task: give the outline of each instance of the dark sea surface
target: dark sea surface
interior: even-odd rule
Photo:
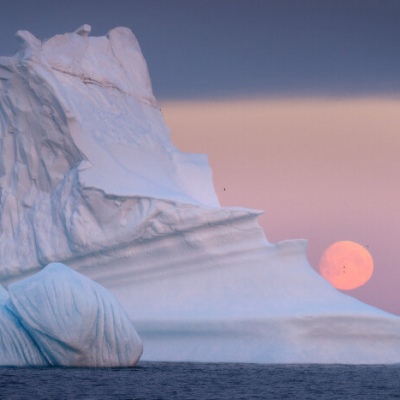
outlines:
[[[289,365],[223,364],[181,363],[152,363],[142,362],[133,368],[108,368],[104,369],[84,368],[28,368],[6,367],[0,368],[0,399],[6,399],[400,399],[400,364],[392,365],[319,365],[315,364]]]

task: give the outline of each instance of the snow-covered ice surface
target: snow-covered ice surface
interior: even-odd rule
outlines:
[[[142,353],[143,348],[142,343],[131,321],[122,307],[110,293],[98,284],[60,263],[52,263],[38,273],[9,285],[9,294],[5,303],[0,303],[0,365],[37,365],[108,367],[132,366],[136,364]]]
[[[90,37],[90,26],[86,25],[74,32],[56,36],[42,43],[29,32],[21,31],[16,34],[22,42],[21,49],[14,57],[0,58],[0,159],[1,193],[0,226],[0,280],[5,286],[41,269],[50,262],[63,262],[109,289],[126,309],[144,343],[143,360],[181,361],[253,362],[400,363],[400,318],[364,304],[335,290],[309,266],[305,255],[306,241],[294,240],[270,244],[257,223],[258,210],[220,207],[212,184],[211,171],[204,155],[184,154],[174,147],[152,92],[146,64],[137,41],[129,28],[115,28],[106,37]],[[49,316],[54,335],[59,331],[58,313]],[[50,352],[53,345],[40,332],[40,346]],[[37,323],[33,305],[28,320],[33,324]]]

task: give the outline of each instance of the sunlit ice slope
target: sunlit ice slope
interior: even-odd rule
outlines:
[[[257,222],[259,211],[242,208],[221,208],[213,188],[210,169],[205,156],[185,154],[174,147],[152,92],[146,64],[134,35],[127,28],[115,28],[105,37],[90,37],[90,26],[86,25],[74,32],[56,36],[44,42],[24,30],[16,35],[22,40],[21,50],[13,57],[0,59],[0,167],[1,181],[0,238],[0,272],[2,282],[6,285],[40,269],[50,262],[63,262],[86,275],[112,291],[125,308],[143,340],[144,350],[143,359],[170,361],[264,362],[307,362],[386,363],[400,362],[400,318],[361,303],[336,291],[308,265],[305,255],[306,241],[289,241],[272,244],[267,241]]]

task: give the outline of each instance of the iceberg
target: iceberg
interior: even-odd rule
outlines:
[[[25,330],[20,321],[15,314],[12,313],[6,305],[9,298],[7,291],[2,287],[0,287],[0,365],[15,366],[29,366],[27,365],[43,366],[48,365],[44,357],[39,350],[27,331]]]
[[[400,363],[400,318],[362,303],[337,291],[310,267],[306,257],[306,241],[298,239],[269,244],[256,220],[261,211],[237,207],[221,207],[212,185],[212,173],[205,155],[182,153],[172,144],[159,107],[153,95],[146,63],[134,34],[128,28],[115,28],[103,37],[90,37],[90,26],[84,25],[74,32],[56,36],[43,42],[25,30],[16,33],[22,45],[14,57],[0,57],[0,282],[9,288],[12,307],[5,306],[18,320],[40,350],[47,362],[100,363],[96,355],[88,353],[78,338],[87,336],[103,355],[104,337],[97,337],[99,320],[90,320],[90,332],[84,327],[72,334],[63,332],[63,315],[75,311],[67,299],[30,296],[24,281],[43,294],[58,286],[56,275],[72,277],[72,272],[50,268],[45,281],[41,271],[48,263],[61,262],[108,289],[125,309],[143,341],[143,360],[170,361],[290,363]],[[121,354],[127,336],[136,337],[122,328],[121,339],[115,329],[112,352],[106,354],[106,359]],[[72,290],[75,297],[84,303],[86,284],[77,283]],[[50,301],[48,314],[39,316],[40,303]],[[70,340],[75,344],[70,349],[65,346]],[[107,313],[111,305],[99,308]]]
[[[0,365],[22,366],[27,365],[76,366],[97,367],[134,366],[140,358],[143,349],[141,340],[128,316],[113,296],[104,288],[87,278],[60,263],[51,263],[38,273],[10,285],[8,293],[2,287],[2,297],[5,301],[0,304]]]

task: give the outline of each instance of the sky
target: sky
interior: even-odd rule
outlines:
[[[71,32],[86,22],[92,26],[92,35],[103,35],[114,26],[128,26],[136,34],[149,67],[153,88],[176,146],[185,151],[208,154],[214,177],[214,183],[221,205],[250,207],[265,210],[260,222],[270,242],[294,238],[309,239],[308,257],[313,268],[317,269],[320,256],[326,247],[338,240],[352,240],[368,247],[375,261],[375,274],[365,286],[346,293],[367,303],[400,315],[400,267],[397,255],[400,228],[398,171],[400,166],[400,52],[398,42],[400,35],[400,0],[113,0],[59,1],[37,0],[0,0],[0,55],[12,55],[19,45],[13,37],[18,29],[29,30],[43,40],[58,33]]]

